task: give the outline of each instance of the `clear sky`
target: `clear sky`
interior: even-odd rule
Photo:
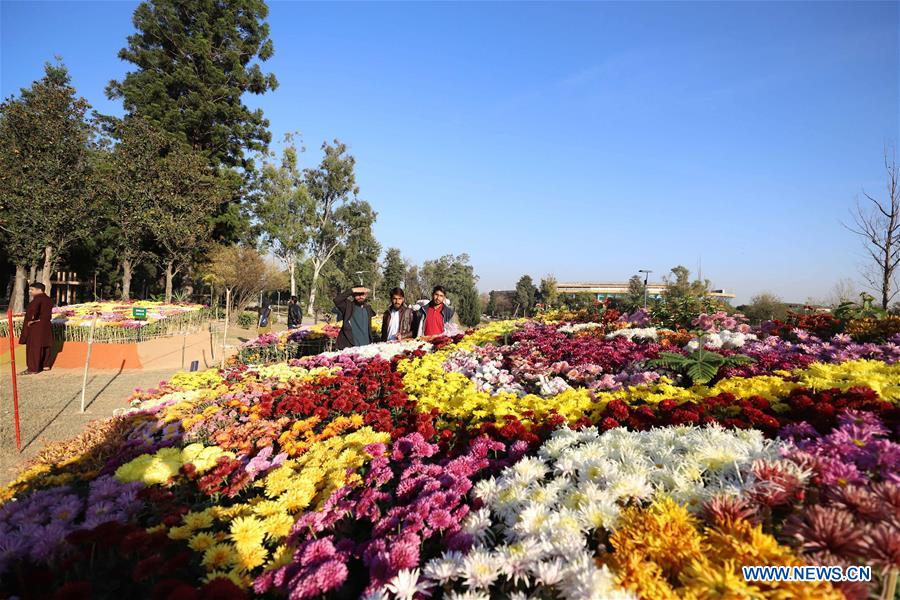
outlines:
[[[312,3],[271,1],[269,22],[276,55],[263,66],[281,82],[276,92],[246,100],[266,111],[275,141],[288,131],[301,131],[307,151],[302,160],[314,165],[321,141],[337,137],[348,143],[357,159],[361,195],[379,212],[375,233],[384,247],[397,246],[414,262],[462,251],[470,254],[482,290],[510,288],[526,272],[537,279],[550,272],[560,280],[625,280],[642,267],[660,274],[680,262],[695,271],[701,256],[703,275],[744,299],[768,289],[793,302],[827,294],[838,279],[857,276],[864,257],[858,242],[839,224],[862,189],[883,194],[882,148],[900,138],[900,6],[897,2],[447,3]],[[0,84],[4,98],[41,76],[43,62],[62,55],[80,92],[101,112],[121,113],[121,104],[105,99],[104,85],[129,70],[115,55],[130,32],[134,2],[9,2],[0,2]]]

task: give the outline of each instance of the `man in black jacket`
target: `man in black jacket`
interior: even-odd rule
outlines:
[[[297,296],[291,296],[288,306],[287,324],[289,329],[294,329],[300,327],[302,320],[302,312],[298,301]]]
[[[348,347],[365,345],[372,342],[371,320],[376,314],[367,301],[369,289],[364,287],[355,287],[350,290],[343,291],[334,298],[334,304],[343,322],[337,341],[337,349],[343,349]]]

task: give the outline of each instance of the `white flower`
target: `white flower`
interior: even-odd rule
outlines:
[[[476,549],[469,553],[464,560],[462,566],[463,576],[468,587],[479,589],[488,588],[498,578],[500,569],[497,560],[491,553],[480,549]]]
[[[490,595],[486,593],[478,591],[468,590],[470,591],[461,592],[451,591],[446,596],[447,600],[490,600]]]
[[[563,579],[565,572],[564,564],[562,559],[558,557],[551,560],[538,562],[532,569],[532,573],[540,584],[544,586],[552,586],[558,583]]]
[[[616,337],[624,337],[630,341],[643,340],[649,340],[656,341],[658,338],[657,330],[654,326],[649,328],[626,328],[617,330],[606,335],[606,339],[610,340]]]
[[[418,593],[429,595],[428,591],[431,586],[425,581],[419,582],[419,568],[414,569],[403,569],[385,585],[386,589],[395,594],[398,600],[413,600],[414,596]]]
[[[486,504],[491,504],[496,501],[499,491],[499,487],[495,478],[491,477],[480,481],[474,486],[473,496]]]
[[[491,523],[490,514],[490,510],[484,507],[476,511],[471,511],[465,518],[462,525],[463,531],[473,536],[478,543],[488,540],[491,536],[490,529]]]
[[[423,575],[429,579],[437,582],[443,584],[462,575],[462,565],[464,557],[461,552],[453,551],[447,551],[439,558],[430,560],[425,566],[423,570]]]
[[[526,486],[543,478],[548,470],[547,466],[541,459],[534,457],[524,457],[515,463],[512,467],[512,472],[517,482]]]

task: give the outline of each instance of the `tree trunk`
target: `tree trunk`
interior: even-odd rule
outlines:
[[[10,302],[13,312],[19,313],[24,311],[24,299],[26,291],[26,269],[24,265],[16,265],[16,269],[13,288],[11,295]]]
[[[166,262],[165,279],[165,303],[171,303],[172,298],[174,274],[172,261]]]
[[[122,268],[123,272],[122,277],[122,291],[121,296],[122,300],[130,300],[130,290],[132,275],[132,268],[133,268],[131,259],[125,258],[122,262]]]
[[[318,261],[314,261],[312,282],[311,284],[307,314],[309,316],[315,316],[315,304],[317,292],[317,283],[322,265]]]
[[[51,295],[51,289],[53,249],[49,245],[44,248],[44,259],[42,277],[42,282],[45,287],[45,292],[48,296]]]
[[[31,264],[29,270],[28,278],[28,282],[29,284],[36,281],[37,279],[37,268],[35,264]]]
[[[296,269],[296,261],[292,258],[289,265],[290,279],[290,290],[291,296],[296,296],[296,275],[295,277]]]

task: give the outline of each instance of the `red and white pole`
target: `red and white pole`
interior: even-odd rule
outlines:
[[[14,417],[16,444],[17,450],[21,452],[21,441],[19,415],[17,384],[17,378],[15,356],[15,344],[13,324],[13,314],[11,306],[8,310],[8,330],[10,350],[10,360],[12,380],[12,386],[14,410]]]

